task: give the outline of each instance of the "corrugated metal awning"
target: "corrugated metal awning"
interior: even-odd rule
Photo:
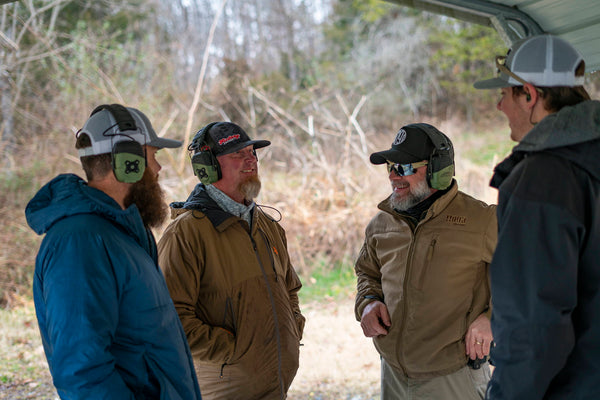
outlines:
[[[386,0],[390,2],[448,16],[454,18],[495,28],[509,47],[514,41],[524,37],[542,33],[548,33],[559,36],[568,41],[582,53],[586,63],[586,71],[590,72],[600,69],[600,1],[596,0],[437,0]]]

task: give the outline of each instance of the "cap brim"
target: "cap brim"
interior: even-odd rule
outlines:
[[[377,152],[370,155],[370,162],[377,165],[386,163],[388,160],[395,163],[406,164],[415,162],[424,161],[417,156],[397,150],[391,149],[385,151]]]
[[[244,142],[243,142],[233,146],[225,151],[217,154],[215,155],[224,155],[232,153],[242,149],[248,146],[253,145],[253,148],[256,149],[262,148],[270,145],[271,143],[270,141],[266,140],[252,140]]]
[[[157,137],[149,142],[146,143],[146,145],[154,147],[161,149],[162,148],[176,148],[181,146],[183,142],[176,140]]]
[[[479,89],[495,89],[514,86],[514,85],[499,77],[495,77],[497,78],[494,78],[478,81],[473,84],[474,88]]]

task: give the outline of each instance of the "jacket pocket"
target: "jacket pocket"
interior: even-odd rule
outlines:
[[[261,230],[261,233],[264,240],[265,245],[267,248],[269,259],[270,264],[275,276],[275,280],[278,281],[279,278],[285,277],[284,269],[280,258],[279,251],[275,245],[271,241],[266,233]]]
[[[237,335],[237,323],[236,314],[234,310],[232,298],[228,296],[225,300],[225,309],[223,319],[221,326],[232,333],[234,337]],[[241,293],[239,293],[237,298],[241,297]]]
[[[416,285],[415,285],[418,290],[422,290],[425,281],[428,274],[429,268],[432,262],[433,257],[435,252],[435,248],[437,243],[437,235],[431,241],[427,249],[424,262],[423,264],[423,268],[419,271],[419,275],[415,281]]]

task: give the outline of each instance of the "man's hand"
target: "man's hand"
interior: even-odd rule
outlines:
[[[364,309],[361,318],[361,326],[366,337],[376,337],[388,334],[388,329],[391,325],[391,321],[389,315],[386,305],[382,302],[377,300],[368,304]]]
[[[483,313],[472,322],[467,331],[465,338],[466,350],[466,354],[473,360],[478,358],[481,359],[485,356],[489,355],[491,343],[493,339],[490,321]]]

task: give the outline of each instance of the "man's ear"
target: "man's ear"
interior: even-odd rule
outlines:
[[[525,83],[523,87],[525,94],[526,101],[529,105],[533,106],[536,104],[539,94],[537,90],[533,85],[529,83]]]

